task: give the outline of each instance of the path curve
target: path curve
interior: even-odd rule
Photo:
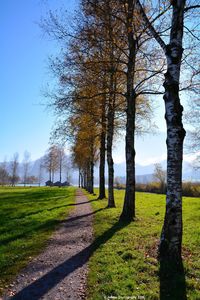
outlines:
[[[87,264],[90,255],[89,250],[93,240],[92,222],[93,214],[91,206],[87,198],[81,190],[77,190],[76,195],[75,209],[71,212],[66,220],[63,224],[53,235],[44,251],[31,262],[22,272],[10,286],[10,288],[3,297],[3,300],[37,300],[41,299],[50,300],[81,300],[85,299],[86,281],[88,269]]]

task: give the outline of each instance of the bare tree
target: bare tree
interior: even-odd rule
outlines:
[[[47,151],[46,156],[45,154],[43,165],[45,169],[49,172],[49,181],[52,182],[54,181],[54,177],[55,173],[59,168],[58,151],[56,145],[51,145]]]
[[[8,165],[6,159],[7,158],[5,158],[3,163],[1,163],[0,168],[0,185],[5,185],[9,183],[9,178]]]
[[[0,166],[0,185],[5,185],[9,183],[9,174],[8,172],[4,166]]]
[[[63,145],[59,145],[58,147],[57,145],[58,156],[59,172],[59,181],[61,185],[62,182],[62,174],[65,161],[65,154],[64,147]]]
[[[41,186],[41,184],[43,177],[43,172],[44,164],[43,159],[40,159],[38,167],[38,173],[37,177],[38,179],[38,186]]]
[[[160,184],[160,189],[163,194],[165,192],[166,182],[166,171],[164,170],[163,169],[160,163],[156,163],[154,166],[154,171],[153,176],[157,182],[158,181]]]
[[[18,172],[19,160],[18,162],[19,158],[19,154],[17,153],[16,152],[13,156],[13,158],[11,162],[10,163],[10,177],[11,185],[14,186],[15,186],[15,185],[19,180]]]
[[[22,161],[23,165],[23,182],[24,186],[26,186],[28,174],[29,173],[30,161],[30,153],[27,151],[25,151],[24,154],[23,163]]]

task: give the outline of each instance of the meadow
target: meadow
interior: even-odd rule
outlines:
[[[87,286],[87,300],[130,299],[165,299],[176,300],[178,296],[168,297],[167,290],[164,296],[160,294],[160,288],[161,282],[157,257],[157,249],[165,211],[165,195],[136,192],[136,220],[131,223],[119,223],[118,219],[122,209],[124,192],[115,190],[116,208],[107,209],[107,200],[98,200],[96,195],[87,194],[93,208],[94,224],[94,235],[93,250],[89,262],[89,270]],[[1,292],[6,288],[17,273],[36,255],[47,245],[50,236],[57,226],[61,225],[62,221],[74,206],[75,188],[48,188],[44,187],[38,188],[6,188],[0,188],[0,284]],[[184,225],[183,236],[183,258],[185,271],[184,278],[186,282],[186,287],[188,300],[200,299],[200,198],[185,198],[183,200],[183,221]],[[98,194],[97,188],[94,193]]]
[[[96,196],[88,195],[94,210],[94,225],[95,239],[98,240],[99,246],[92,256],[89,263],[90,270],[88,280],[88,300],[117,299],[168,299],[172,300],[181,299],[177,297],[179,292],[177,285],[174,296],[169,296],[167,290],[164,294],[160,294],[160,288],[161,282],[159,274],[159,266],[157,260],[157,248],[164,217],[165,205],[165,196],[161,195],[146,193],[136,193],[136,211],[137,217],[135,221],[129,224],[122,224],[118,223],[119,216],[121,212],[124,195],[124,191],[115,191],[116,204],[117,208],[106,209],[107,204],[107,200],[96,200]],[[183,200],[183,221],[184,225],[183,236],[183,258],[185,271],[184,278],[186,282],[186,291],[188,299],[200,299],[200,198],[185,198]],[[97,189],[94,193],[98,194]],[[168,287],[170,292],[171,286]]]
[[[0,190],[0,275],[0,293],[5,288],[16,274],[36,255],[43,249],[56,226],[59,225],[73,207],[74,202],[75,188],[71,187],[65,188],[55,188],[40,187],[28,188],[17,187],[13,188],[9,187],[1,187]]]

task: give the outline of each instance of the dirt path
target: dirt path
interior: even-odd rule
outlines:
[[[55,233],[50,240],[49,244],[45,250],[28,265],[16,279],[10,287],[9,291],[4,295],[3,300],[11,299],[20,300],[37,300],[41,299],[54,300],[68,300],[66,299],[76,300],[85,299],[85,293],[87,270],[87,262],[90,255],[90,246],[93,240],[92,229],[92,222],[93,212],[86,196],[84,196],[80,189],[78,190],[76,196],[76,202],[75,207],[61,227]]]

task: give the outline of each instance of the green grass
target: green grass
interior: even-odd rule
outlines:
[[[55,228],[66,216],[66,215],[73,206],[74,200],[75,188],[55,188],[38,187],[32,188],[12,188],[7,187],[3,188],[0,188],[0,275],[0,294],[16,274],[31,260],[33,256],[37,255],[45,245],[52,232]]]
[[[107,204],[107,200],[99,200],[95,201],[96,197],[89,195],[94,211],[94,228],[96,241],[98,240],[99,247],[93,254],[90,260],[89,265],[90,269],[88,279],[88,300],[96,300],[109,299],[108,297],[114,296],[118,299],[125,297],[133,297],[133,299],[143,299],[142,296],[146,299],[161,299],[159,295],[160,280],[159,279],[159,266],[157,260],[157,247],[163,222],[165,206],[165,196],[145,193],[137,193],[136,198],[136,209],[137,217],[136,221],[129,224],[121,224],[117,222],[122,209],[124,195],[124,191],[116,191],[115,196],[117,208],[110,209],[106,209]],[[188,299],[200,299],[200,198],[183,198],[183,220],[184,224],[183,243],[183,251],[184,265],[186,272],[186,284]],[[180,299],[175,296],[169,300],[175,300]]]

